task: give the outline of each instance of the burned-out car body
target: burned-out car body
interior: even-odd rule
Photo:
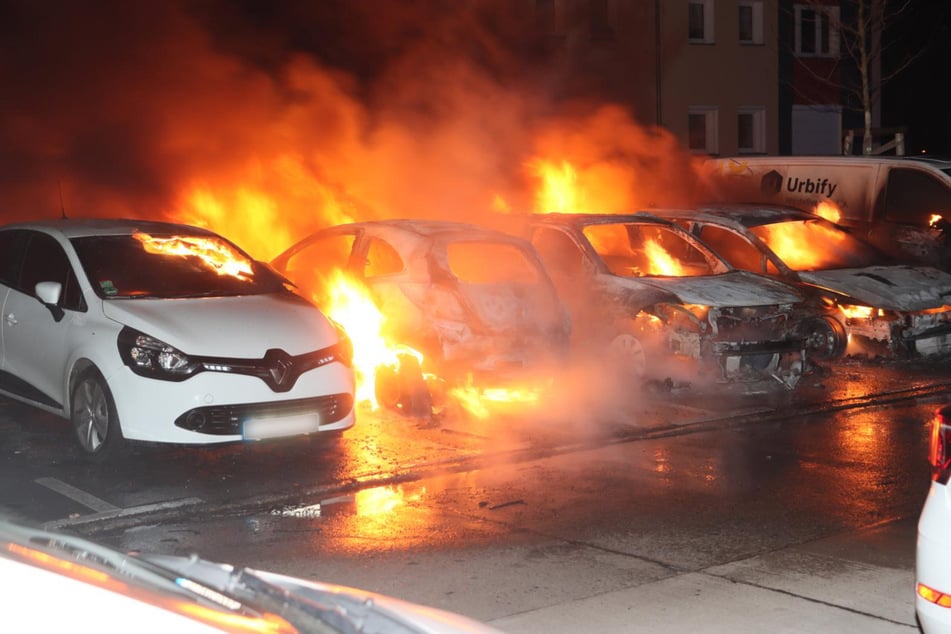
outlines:
[[[641,215],[579,214],[534,214],[527,221],[523,229],[545,263],[563,298],[571,306],[576,345],[622,353],[631,359],[630,374],[649,380],[696,377],[720,383],[784,385],[794,387],[806,364],[804,325],[812,314],[797,289],[769,278],[733,269],[693,236],[671,222]]]
[[[897,264],[888,256],[845,229],[816,215],[793,208],[747,204],[701,205],[697,210],[677,210],[651,211],[679,223],[712,247],[736,268],[772,276],[798,285],[808,292],[815,292],[822,298],[828,323],[830,347],[838,354],[844,353],[849,338],[858,338],[878,352],[929,355],[951,351],[951,275],[934,267]]]
[[[500,379],[524,376],[567,352],[571,327],[569,314],[537,254],[527,241],[492,229],[459,222],[399,219],[358,222],[319,230],[295,244],[272,261],[271,265],[320,302],[333,285],[332,276],[342,271],[365,287],[385,319],[384,329],[387,340],[402,343],[424,354],[423,367],[450,381],[472,376]]]

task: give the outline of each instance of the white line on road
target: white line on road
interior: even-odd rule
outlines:
[[[35,479],[35,482],[97,512],[105,512],[114,511],[119,508],[93,495],[57,479],[49,477]]]

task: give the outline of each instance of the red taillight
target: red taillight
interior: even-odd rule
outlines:
[[[929,455],[929,461],[932,466],[932,479],[942,484],[947,484],[951,475],[951,426],[951,406],[946,406],[936,412],[932,420],[932,431]]]

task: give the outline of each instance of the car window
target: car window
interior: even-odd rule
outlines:
[[[367,253],[364,265],[364,277],[368,278],[399,273],[404,269],[404,263],[396,249],[383,240],[375,237],[368,240]]]
[[[708,275],[713,273],[705,254],[680,232],[663,225],[643,223],[594,224],[584,227],[583,232],[613,274],[624,276],[683,276]]]
[[[35,288],[37,283],[45,281],[59,282],[63,287],[59,304],[62,308],[84,311],[86,307],[74,273],[63,247],[51,236],[38,232],[30,232],[30,237],[24,257],[18,288],[25,293],[35,296]]]
[[[793,270],[804,271],[831,269],[857,268],[886,263],[884,256],[873,247],[859,240],[849,233],[836,225],[818,220],[793,220],[761,225],[749,228],[752,233],[761,239],[780,260]]]
[[[551,274],[563,276],[580,276],[585,272],[584,263],[584,253],[576,243],[564,232],[554,229],[541,227],[536,228],[532,236],[532,243],[546,267]]]
[[[455,277],[464,283],[486,284],[512,282],[527,283],[537,283],[539,279],[539,272],[537,267],[522,249],[512,244],[483,241],[450,242],[447,246],[447,259],[450,270]]]
[[[308,242],[303,248],[292,255],[287,261],[284,273],[305,292],[322,296],[324,291],[331,281],[331,276],[334,271],[344,271],[348,269],[355,238],[353,233],[320,236]]]
[[[0,282],[11,287],[15,287],[18,276],[20,258],[22,254],[22,248],[26,245],[27,233],[21,230],[9,230],[0,232]]]
[[[732,266],[738,269],[759,273],[764,273],[763,265],[766,259],[756,246],[743,237],[730,230],[712,225],[703,225],[700,231],[700,238]]]
[[[945,215],[951,213],[951,188],[931,175],[920,171],[903,168],[893,168],[889,172],[885,195],[885,219],[890,222],[910,223],[920,226],[929,226],[932,214]]]
[[[219,236],[185,233],[161,235],[139,233],[133,234],[73,238],[72,242],[89,281],[98,296],[106,299],[133,298],[212,297],[271,293],[284,291],[283,280],[232,244]]]

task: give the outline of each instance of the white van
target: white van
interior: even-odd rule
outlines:
[[[784,204],[815,212],[820,202],[832,202],[840,214],[837,222],[901,260],[951,268],[951,250],[946,233],[951,233],[951,161],[922,157],[876,156],[751,156],[709,159],[706,164],[713,174],[714,196],[718,201]]]

